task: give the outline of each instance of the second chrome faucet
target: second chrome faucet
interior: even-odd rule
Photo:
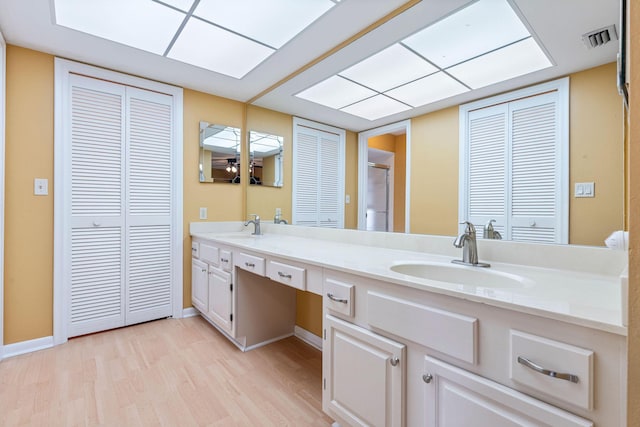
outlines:
[[[245,226],[249,226],[247,225],[252,224],[254,225],[254,231],[251,235],[261,235],[260,221],[260,217],[255,214],[251,214],[249,215],[254,217],[254,219],[253,220],[249,220],[244,223]]]
[[[476,237],[476,231],[474,225],[467,220],[460,224],[466,224],[465,231],[457,237],[453,243],[455,247],[463,249],[463,256],[462,260],[452,260],[453,263],[470,266],[479,267],[490,267],[490,264],[478,262],[478,255]]]

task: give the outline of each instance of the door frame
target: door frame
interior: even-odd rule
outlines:
[[[69,129],[64,128],[64,114],[66,114],[65,95],[69,93],[69,78],[72,73],[161,93],[172,95],[174,120],[173,125],[173,194],[171,203],[174,208],[172,215],[172,241],[173,247],[172,260],[174,269],[172,275],[172,311],[174,319],[183,317],[183,148],[183,89],[178,87],[63,59],[55,57],[55,65],[54,143],[54,274],[53,293],[54,299],[53,314],[53,339],[54,345],[62,344],[68,340],[68,303],[65,283],[70,273],[64,269],[65,254],[64,234],[67,219],[63,216],[65,203],[70,196],[69,190],[64,187],[65,178],[71,172],[64,169],[65,148],[64,142],[69,136]]]
[[[410,233],[410,186],[411,182],[410,178],[411,174],[411,120],[406,120],[394,123],[358,133],[358,230],[366,230],[366,209],[367,207],[366,196],[368,168],[368,139],[380,135],[404,131],[406,138],[406,153],[405,206],[405,233]]]
[[[6,41],[0,31],[0,200],[2,200],[2,206],[0,209],[0,360],[2,360],[4,353],[4,292],[4,228],[5,172],[5,133],[6,79]]]

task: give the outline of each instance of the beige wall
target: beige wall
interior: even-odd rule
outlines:
[[[595,198],[583,199],[570,198],[570,244],[603,245],[604,240],[611,232],[624,228],[624,201],[622,103],[615,86],[616,64],[606,65],[572,74],[570,78],[570,188],[572,196],[574,182],[595,181]],[[452,235],[457,232],[458,212],[458,172],[459,130],[458,107],[452,107],[412,119],[411,166],[411,232],[444,235]]]
[[[183,181],[183,284],[183,307],[191,307],[191,240],[189,232],[189,223],[199,221],[199,207],[207,207],[208,215],[207,221],[238,221],[243,219],[243,193],[240,185],[223,183],[200,183],[198,166],[199,162],[199,121],[206,121],[210,123],[222,124],[242,128],[244,104],[239,102],[191,90],[185,89],[183,95],[183,154],[184,158]]]
[[[453,235],[457,232],[458,204],[458,107],[452,107],[412,119],[411,124],[411,157],[410,232],[415,233],[446,235]]]
[[[595,182],[595,198],[570,198],[570,244],[603,245],[604,240],[611,232],[624,228],[624,173],[623,104],[615,84],[617,64],[613,63],[571,75],[570,86],[570,188],[573,195],[574,182]]]
[[[292,116],[253,106],[248,106],[247,113],[247,129],[255,131],[283,136],[284,140],[284,164],[283,188],[251,185],[247,187],[247,214],[257,214],[265,221],[272,221],[275,214],[275,208],[281,208],[281,217],[291,222],[292,166],[292,135],[293,129]]]
[[[7,49],[6,92],[5,210],[4,285],[4,343],[9,344],[53,335],[53,176],[54,64],[53,56],[9,45]],[[32,194],[35,177],[49,179],[49,196],[36,196]]]

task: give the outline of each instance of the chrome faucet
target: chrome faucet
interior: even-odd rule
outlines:
[[[493,224],[497,220],[493,219],[487,223],[484,227],[483,237],[486,239],[498,239],[498,240],[502,239],[501,235],[498,231],[494,229]]]
[[[254,217],[254,219],[252,220],[248,220],[243,224],[246,226],[250,225],[248,224],[253,224],[254,226],[254,231],[251,235],[261,235],[260,222],[260,217],[256,214],[251,214],[249,215]]]
[[[474,226],[470,221],[465,221],[460,224],[466,224],[465,231],[456,238],[453,244],[457,248],[463,248],[463,256],[462,260],[452,260],[453,263],[477,267],[489,267],[490,264],[478,262],[478,256],[476,238],[476,231]]]

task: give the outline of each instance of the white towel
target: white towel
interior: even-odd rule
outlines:
[[[614,232],[605,240],[605,244],[608,248],[616,250],[628,250],[628,232],[620,230]]]

